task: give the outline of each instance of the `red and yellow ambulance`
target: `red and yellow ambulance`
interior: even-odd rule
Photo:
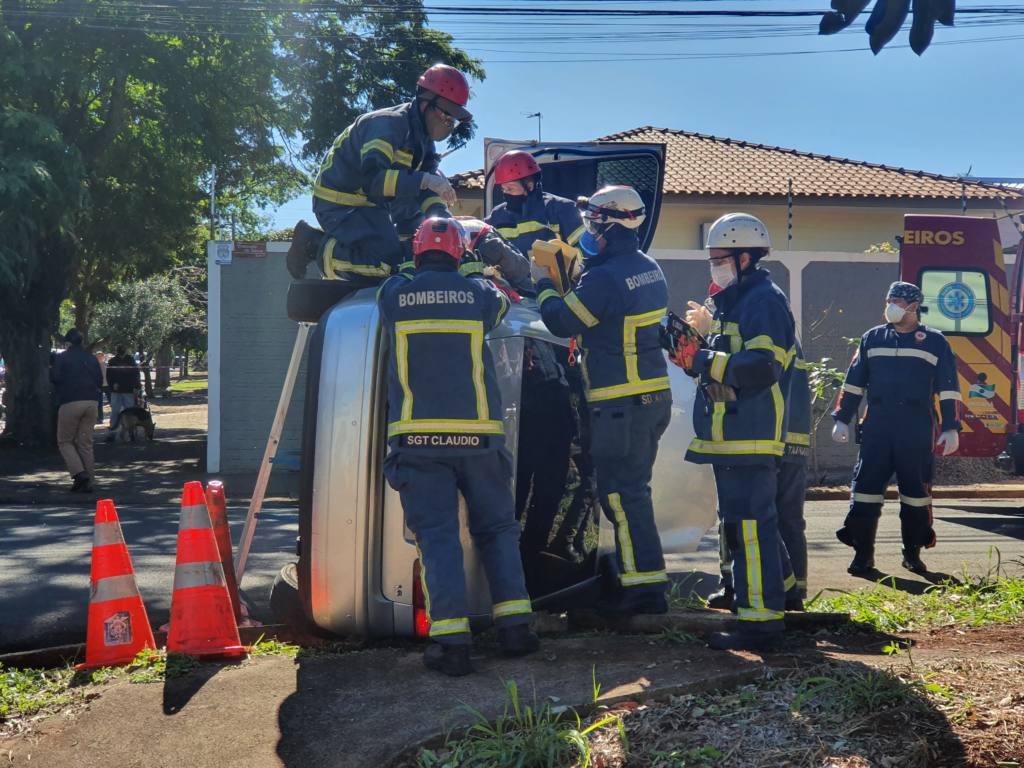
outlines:
[[[962,216],[906,215],[900,254],[900,279],[918,284],[923,291],[922,322],[944,333],[956,355],[963,409],[959,455],[978,457],[1005,455],[1018,474],[1024,474],[1024,381],[1022,377],[1022,259],[1023,239],[1018,248],[1014,265],[1007,265],[996,219]]]

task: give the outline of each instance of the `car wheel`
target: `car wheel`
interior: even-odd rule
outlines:
[[[295,633],[300,641],[303,637],[314,638],[322,638],[328,636],[308,618],[305,612],[299,591],[297,569],[296,563],[289,563],[283,567],[275,578],[270,594],[270,606],[274,617],[277,622],[285,625]]]
[[[375,285],[377,281],[369,280],[352,281],[342,280],[310,279],[312,280],[296,280],[291,283],[287,295],[287,313],[289,318],[297,322],[317,323],[330,308],[352,293],[362,288]]]

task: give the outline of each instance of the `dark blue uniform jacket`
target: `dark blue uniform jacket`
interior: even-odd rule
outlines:
[[[388,439],[392,450],[413,450],[448,455],[457,455],[499,448],[503,445],[502,405],[493,361],[484,336],[501,322],[508,308],[509,300],[486,279],[461,276],[454,267],[426,264],[413,274],[403,273],[389,278],[378,291],[378,304],[391,344],[388,367]]]
[[[636,234],[621,227],[612,227],[605,251],[584,260],[581,275],[574,289],[562,297],[555,289],[552,281],[545,279],[538,282],[542,318],[551,333],[561,337],[580,336],[587,402],[597,402],[651,393],[669,389],[666,359],[660,344],[659,327],[667,311],[668,290],[664,275],[656,262],[638,249]]]

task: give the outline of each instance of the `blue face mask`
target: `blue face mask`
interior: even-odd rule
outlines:
[[[597,237],[588,231],[585,231],[578,243],[582,251],[589,256],[594,256],[598,254],[600,249]]]

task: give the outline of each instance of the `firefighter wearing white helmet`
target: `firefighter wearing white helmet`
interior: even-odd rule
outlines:
[[[718,289],[707,347],[696,353],[689,373],[700,379],[693,417],[696,435],[685,457],[690,462],[713,465],[726,541],[733,558],[732,570],[739,630],[712,635],[710,643],[715,648],[763,650],[777,645],[782,635],[787,592],[796,599],[796,584],[780,534],[777,508],[778,468],[786,448],[786,402],[796,348],[794,321],[786,297],[757,263],[770,252],[770,239],[765,224],[750,214],[732,213],[714,222],[706,240],[712,279]]]
[[[660,346],[659,328],[667,310],[668,289],[659,265],[639,249],[638,230],[647,215],[642,198],[632,187],[608,185],[580,203],[586,230],[578,243],[585,255],[578,282],[563,298],[549,277],[538,280],[539,301],[544,322],[554,335],[579,338],[591,428],[591,448],[602,508],[615,527],[619,582],[618,592],[603,599],[598,609],[612,615],[667,612],[666,573],[660,539],[655,523],[649,483],[659,441],[671,418],[671,396],[665,358]]]

